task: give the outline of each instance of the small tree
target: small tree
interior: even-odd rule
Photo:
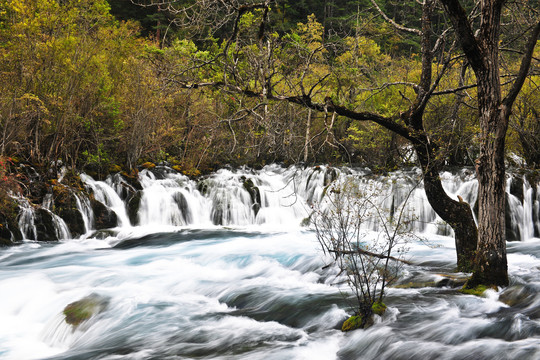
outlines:
[[[354,295],[354,303],[352,304],[355,314],[344,323],[342,330],[346,331],[370,326],[373,322],[373,314],[382,315],[386,308],[383,302],[386,287],[396,280],[400,267],[405,262],[402,258],[405,251],[410,225],[411,216],[408,216],[406,206],[407,200],[396,209],[389,211],[382,208],[380,195],[383,189],[378,186],[370,185],[361,188],[353,179],[347,179],[341,183],[335,182],[329,186],[322,203],[315,206],[313,220],[317,238],[325,254],[332,256],[340,274],[345,276],[347,284]],[[373,231],[370,227],[378,229]],[[412,189],[406,198],[410,196]]]

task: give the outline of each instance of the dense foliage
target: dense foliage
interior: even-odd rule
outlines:
[[[105,171],[115,163],[127,169],[149,160],[155,161],[168,160],[190,175],[229,163],[259,165],[271,162],[352,162],[386,170],[414,159],[402,138],[371,123],[362,123],[327,112],[312,112],[293,103],[269,99],[263,104],[250,94],[265,88],[264,81],[272,73],[274,94],[309,92],[313,98],[323,103],[326,99],[352,109],[360,108],[390,116],[407,107],[416,90],[410,84],[420,80],[419,42],[414,36],[403,35],[382,19],[367,0],[356,2],[316,1],[278,2],[268,15],[260,9],[243,12],[238,25],[241,30],[234,39],[229,38],[232,24],[215,30],[191,31],[173,25],[180,17],[155,7],[139,7],[126,0],[7,0],[0,3],[0,155],[39,164],[68,164],[74,167]],[[429,134],[445,145],[440,155],[449,164],[471,164],[476,155],[478,127],[474,92],[475,87],[434,97],[425,112]],[[539,77],[535,75],[528,78],[517,104],[508,141],[508,152],[521,155],[531,167],[540,165],[538,113]],[[414,1],[388,1],[380,1],[382,9],[395,21],[411,27],[419,26],[419,15]],[[440,89],[453,89],[474,84],[474,74],[458,59],[439,84]],[[229,85],[243,88],[241,93],[196,84],[223,82],[233,57],[235,78],[227,78]],[[519,56],[509,51],[501,63],[507,73],[519,68]],[[503,33],[504,42],[516,42],[519,26]],[[442,60],[437,58],[433,65],[433,72],[442,71]],[[505,16],[510,21],[520,21],[509,9]],[[435,28],[446,20],[439,10]],[[263,37],[259,36],[262,22],[268,26]],[[215,61],[221,54],[231,54],[230,58]]]

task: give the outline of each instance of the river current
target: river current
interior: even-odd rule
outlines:
[[[404,265],[397,286],[387,289],[387,311],[371,328],[345,333],[340,331],[341,324],[351,313],[347,288],[339,285],[337,273],[323,253],[312,228],[300,226],[301,220],[308,216],[313,202],[320,198],[329,179],[328,170],[302,171],[274,166],[259,170],[223,170],[207,178],[204,187],[171,171],[140,173],[143,191],[137,224],[131,224],[123,208],[117,178],[100,183],[86,177],[86,182],[109,207],[117,211],[121,225],[107,233],[97,233],[89,227],[88,233],[76,239],[67,238],[55,243],[38,242],[28,239],[21,245],[0,250],[0,359],[393,359],[540,359],[540,239],[534,237],[535,221],[523,219],[527,201],[536,206],[524,183],[525,200],[514,211],[523,240],[508,242],[510,285],[507,289],[489,290],[481,297],[466,295],[441,280],[463,276],[455,273],[455,250],[450,230],[440,223],[426,204],[422,188],[414,189],[415,172],[399,173],[375,181],[387,184],[383,201],[398,203],[404,192],[414,191],[409,201],[417,214],[406,256],[412,265]],[[66,305],[90,295],[97,296],[105,303],[103,311],[76,327],[65,323],[63,312]],[[475,180],[466,174],[443,174],[447,191],[474,203]],[[260,209],[254,210],[253,198],[242,183],[250,178],[260,191]],[[371,182],[363,170],[349,170],[337,176],[356,176],[360,182]]]

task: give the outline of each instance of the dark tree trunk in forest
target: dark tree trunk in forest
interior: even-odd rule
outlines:
[[[436,145],[432,143],[426,134],[423,122],[424,111],[429,98],[432,85],[432,70],[433,54],[431,42],[432,37],[431,18],[435,2],[434,0],[426,0],[423,7],[422,22],[422,73],[416,100],[412,106],[409,114],[404,116],[404,121],[415,130],[415,141],[412,143],[423,171],[426,196],[434,211],[446,222],[451,226],[454,231],[457,259],[457,270],[467,272],[472,271],[472,261],[474,257],[477,245],[477,229],[470,205],[462,200],[458,201],[451,199],[444,190],[439,176],[440,168]]]
[[[478,199],[479,205],[478,228],[478,247],[474,262],[473,276],[468,283],[469,288],[479,284],[501,286],[508,286],[508,279],[505,234],[505,167],[504,160],[505,140],[511,109],[527,75],[533,52],[540,30],[540,21],[536,24],[524,55],[518,75],[506,97],[502,100],[502,92],[499,71],[499,43],[501,12],[505,0],[481,0],[480,5],[480,27],[476,37],[463,8],[458,0],[441,0],[452,22],[462,48],[477,77],[478,93],[479,121],[481,130],[480,155],[476,162],[476,167],[479,185]]]
[[[420,163],[424,174],[424,187],[427,199],[434,211],[446,222],[451,226],[454,232],[457,260],[457,267],[458,271],[471,272],[473,268],[473,260],[476,253],[478,232],[477,228],[470,205],[462,200],[456,201],[448,196],[443,187],[439,176],[440,172],[438,167],[435,162],[429,160],[434,158],[434,153],[430,154],[425,146],[414,145]]]

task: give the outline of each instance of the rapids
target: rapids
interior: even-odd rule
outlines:
[[[510,285],[506,290],[488,290],[483,298],[464,294],[439,282],[455,268],[455,251],[450,229],[440,221],[426,203],[417,170],[376,177],[363,169],[305,169],[268,166],[261,170],[221,170],[197,182],[165,168],[140,172],[141,198],[135,224],[128,215],[121,177],[112,177],[102,183],[84,175],[83,180],[99,200],[118,215],[119,226],[106,232],[94,232],[94,218],[86,199],[78,199],[88,233],[72,240],[61,219],[54,219],[61,242],[33,242],[33,210],[26,207],[20,221],[27,239],[19,246],[0,249],[0,359],[270,359],[540,359],[540,240],[538,236],[538,190],[523,180],[519,194],[512,194],[512,178],[508,184],[511,224],[521,241],[508,242]],[[338,274],[321,251],[313,230],[299,224],[311,214],[311,206],[320,200],[326,185],[335,178],[349,177],[365,186],[376,186],[381,206],[389,209],[401,204],[409,192],[413,193],[406,206],[416,219],[410,228],[416,235],[408,244],[407,258],[415,264],[404,266],[398,286],[388,289],[386,314],[369,329],[343,333],[338,329],[350,313],[345,287],[340,287]],[[75,328],[65,322],[63,312],[66,305],[92,294],[108,299],[106,309]],[[447,192],[475,203],[476,179],[466,171],[441,174]],[[367,222],[366,231],[377,231],[378,222]]]

